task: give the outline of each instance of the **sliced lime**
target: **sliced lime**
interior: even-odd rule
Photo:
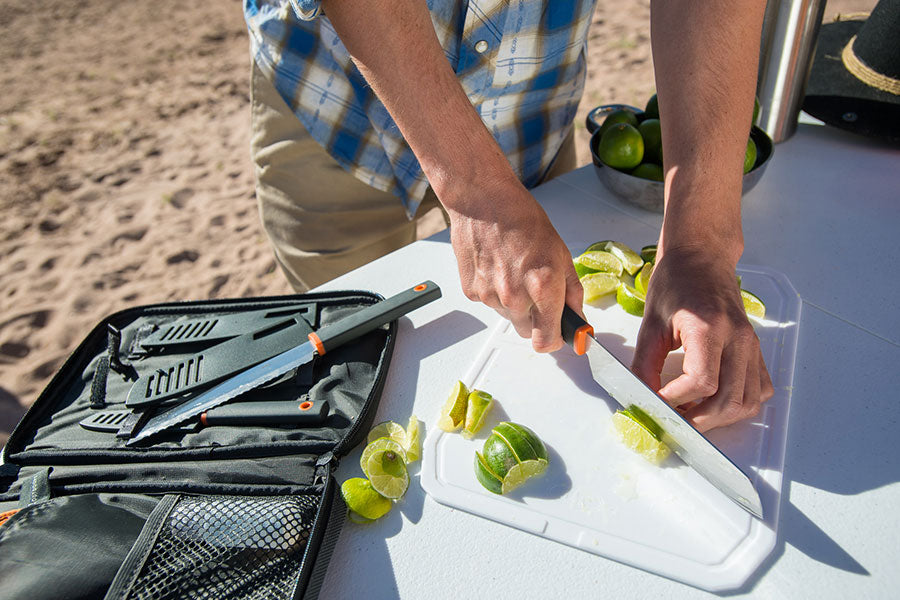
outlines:
[[[630,314],[641,317],[643,316],[645,301],[645,296],[632,287],[624,283],[620,283],[617,288],[616,295],[617,302],[624,310]]]
[[[409,484],[409,476],[405,461],[405,455],[386,449],[381,449],[371,454],[367,462],[367,468],[363,470],[367,473],[373,488],[384,497],[391,499],[400,499],[405,493]]]
[[[463,425],[466,413],[467,403],[467,399],[469,392],[463,381],[457,381],[454,386],[442,410],[438,425],[442,430],[450,432],[455,431]]]
[[[586,266],[580,263],[577,259],[573,259],[573,263],[577,276],[581,278],[588,274],[595,273],[597,272],[597,270]]]
[[[385,437],[393,440],[405,447],[407,444],[407,433],[401,425],[392,421],[386,421],[378,424],[371,429],[367,437],[367,444],[379,438]]]
[[[364,450],[360,459],[360,465],[364,473],[368,478],[369,474],[367,470],[370,457],[377,452],[386,451],[390,451],[400,456],[405,463],[406,455],[403,446],[394,440],[389,438],[378,438],[367,445]]]
[[[408,463],[414,462],[419,459],[421,454],[420,431],[420,427],[419,422],[416,416],[412,415],[409,420],[406,430],[407,444],[405,447]]]
[[[741,294],[745,310],[747,314],[761,319],[765,317],[766,309],[765,304],[756,296],[750,292],[742,289]]]
[[[525,460],[524,461],[512,467],[507,473],[502,481],[501,494],[506,494],[517,488],[530,478],[543,474],[547,467],[548,461],[544,459]]]
[[[345,481],[340,488],[344,500],[350,510],[362,518],[372,520],[380,518],[391,509],[393,503],[373,488],[373,484],[369,480],[362,478],[352,478]]]
[[[644,264],[640,271],[635,276],[635,290],[642,295],[646,296],[648,290],[654,264],[649,262]]]
[[[670,452],[669,448],[655,437],[643,424],[636,420],[632,413],[625,411],[617,411],[612,418],[612,423],[621,440],[628,448],[642,456],[651,463],[658,465],[669,456]]]
[[[475,456],[475,469],[476,477],[483,486],[490,491],[496,494],[502,494],[502,482],[500,477],[489,468],[482,454],[476,451]]]
[[[620,259],[610,252],[596,250],[592,251],[588,250],[575,259],[580,264],[597,272],[602,272],[611,273],[617,276],[621,275],[623,269],[623,265]]]
[[[583,289],[585,303],[591,303],[615,291],[620,281],[618,276],[612,273],[605,273],[599,272],[586,275],[580,279]]]
[[[643,261],[653,263],[655,263],[657,251],[657,244],[643,246],[640,252],[640,255]]]
[[[473,390],[469,395],[465,425],[462,432],[462,436],[467,439],[471,439],[482,427],[486,415],[490,409],[493,403],[492,395],[486,392],[479,390]]]
[[[643,265],[644,261],[638,253],[623,243],[609,240],[606,240],[590,245],[585,253],[596,251],[604,251],[612,254],[620,260],[624,269],[628,274],[633,276]]]

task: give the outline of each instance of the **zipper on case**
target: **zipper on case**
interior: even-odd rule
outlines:
[[[316,462],[313,485],[324,485],[330,475],[339,465],[339,459],[330,451],[329,451],[319,457]]]

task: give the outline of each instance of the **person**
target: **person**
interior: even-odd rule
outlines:
[[[560,321],[564,303],[581,312],[583,294],[567,247],[528,189],[574,165],[572,123],[585,81],[585,45],[595,0],[368,0],[246,0],[245,7],[253,57],[251,149],[256,166],[261,217],[280,266],[298,291],[314,286],[414,240],[414,218],[435,205],[445,210],[463,291],[470,300],[482,302],[508,319],[537,352],[554,352],[562,346]],[[722,0],[652,0],[651,33],[666,171],[666,204],[654,275],[631,369],[703,432],[753,416],[774,392],[755,334],[744,312],[734,271],[743,249],[740,208],[741,168],[752,114],[760,33],[765,3]],[[680,346],[684,349],[683,374],[661,388],[660,372],[667,354]]]

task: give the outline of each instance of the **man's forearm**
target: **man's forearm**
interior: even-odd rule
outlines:
[[[466,212],[467,197],[452,192],[464,181],[517,181],[511,166],[464,92],[438,41],[425,0],[324,0],[325,12],[361,72],[388,110],[415,154],[436,194],[447,207]]]
[[[661,120],[666,173],[666,211],[661,239],[663,250],[674,247],[716,252],[735,264],[743,250],[740,209],[742,164],[751,122],[757,71],[760,32],[765,3],[760,0],[653,0],[651,14],[652,42]]]

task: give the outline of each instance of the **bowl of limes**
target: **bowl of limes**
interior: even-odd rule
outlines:
[[[660,123],[656,94],[648,100],[645,110],[622,104],[613,104],[598,106],[589,112],[586,119],[586,127],[591,134],[590,149],[596,174],[603,184],[618,197],[630,203],[650,211],[662,213],[664,209],[664,178]],[[750,191],[760,180],[773,154],[773,144],[771,138],[761,129],[754,124],[750,132],[745,156],[742,195]]]

